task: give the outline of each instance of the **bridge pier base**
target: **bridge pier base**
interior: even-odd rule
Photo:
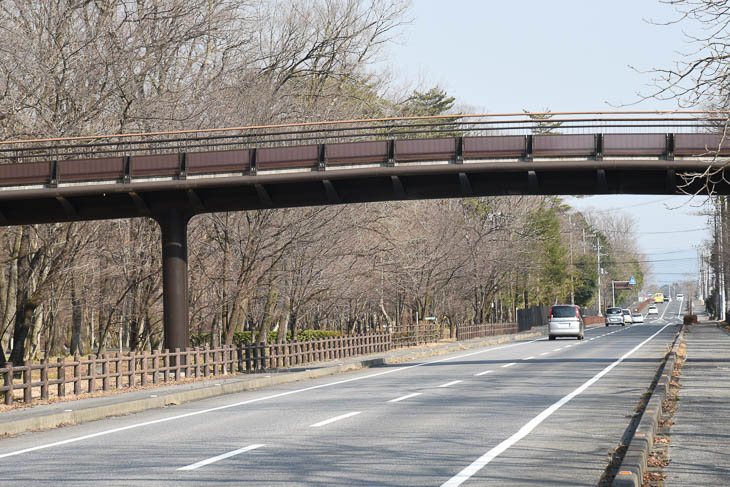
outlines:
[[[164,348],[173,351],[177,348],[184,350],[189,347],[188,281],[187,242],[187,225],[192,215],[175,209],[171,209],[161,214],[156,215],[155,219],[159,224],[161,229],[162,251],[164,336]]]

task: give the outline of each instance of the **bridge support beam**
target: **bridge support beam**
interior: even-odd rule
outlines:
[[[164,348],[174,351],[177,348],[183,350],[189,347],[188,287],[187,242],[187,225],[192,215],[175,209],[170,209],[161,214],[157,214],[155,218],[161,227],[163,287]]]

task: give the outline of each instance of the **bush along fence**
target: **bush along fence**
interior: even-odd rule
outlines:
[[[4,397],[4,404],[12,405],[15,401],[30,404],[37,400],[45,400],[174,382],[185,379],[209,378],[223,375],[270,370],[373,353],[385,352],[397,348],[436,342],[440,340],[442,331],[436,324],[393,328],[390,332],[330,337],[310,340],[263,344],[243,344],[224,346],[218,348],[196,347],[185,350],[157,351],[152,353],[108,354],[97,356],[62,358],[52,361],[46,358],[39,363],[26,362],[22,365],[6,364],[0,371],[0,397]],[[518,332],[517,323],[501,323],[457,327],[457,341]]]

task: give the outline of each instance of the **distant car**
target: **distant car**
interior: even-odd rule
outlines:
[[[653,314],[656,315],[658,314],[658,310],[656,306],[654,305],[650,305],[652,306],[649,306],[647,313],[649,315]]]
[[[549,340],[554,340],[559,336],[570,336],[575,337],[581,341],[584,337],[584,322],[580,313],[579,307],[575,305],[555,305],[550,308],[549,316],[548,329]]]
[[[642,314],[637,312],[638,313],[632,313],[631,318],[632,316],[632,322],[635,323],[644,323],[644,318]]]
[[[622,309],[618,307],[611,307],[606,309],[605,318],[605,326],[608,326],[612,324],[620,325],[624,326],[624,320],[623,316]]]
[[[678,298],[683,298],[683,294],[679,293],[675,296]]]
[[[633,323],[631,312],[631,311],[627,309],[622,309],[624,324],[629,324]]]
[[[669,301],[669,297],[668,296],[664,296],[663,300],[664,302],[668,302]]]

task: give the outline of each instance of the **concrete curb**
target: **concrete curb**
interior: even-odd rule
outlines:
[[[235,376],[236,381],[181,391],[158,392],[157,397],[149,397],[112,404],[82,408],[76,410],[44,414],[40,412],[30,417],[7,421],[0,420],[0,438],[4,435],[15,435],[30,431],[36,431],[89,422],[115,416],[132,414],[152,409],[167,407],[218,396],[333,375],[368,368],[396,364],[418,359],[427,358],[470,349],[529,339],[544,336],[544,331],[535,331],[509,336],[491,337],[463,342],[450,343],[424,349],[415,349],[411,352],[395,351],[384,357],[364,358],[343,364],[301,371],[275,373],[268,376],[250,376],[240,381],[241,376]],[[147,390],[154,396],[155,388]]]
[[[659,379],[648,401],[638,425],[612,483],[612,487],[641,487],[644,475],[647,470],[647,463],[656,435],[663,402],[667,397],[672,372],[677,359],[676,351],[684,336],[685,327],[683,325],[675,339],[666,361],[659,372]]]

